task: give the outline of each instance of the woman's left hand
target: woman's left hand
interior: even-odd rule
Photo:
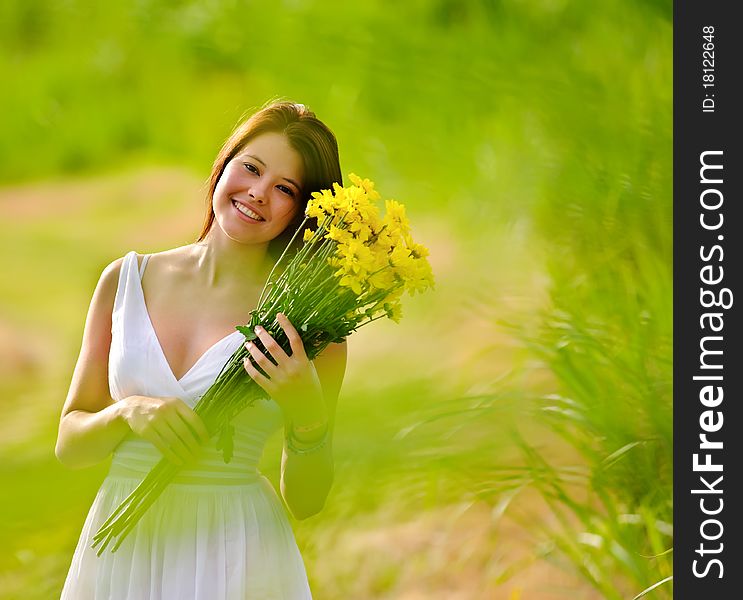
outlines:
[[[253,342],[247,341],[244,345],[256,363],[267,374],[266,378],[251,362],[250,357],[246,357],[243,362],[245,369],[252,379],[262,387],[281,408],[286,415],[296,422],[306,422],[326,419],[325,404],[321,384],[313,365],[306,355],[302,340],[296,329],[283,313],[277,313],[277,320],[287,336],[293,353],[289,356],[267,331],[260,326],[255,327],[255,332],[272,358],[273,362]]]

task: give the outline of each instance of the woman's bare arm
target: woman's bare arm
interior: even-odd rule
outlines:
[[[285,440],[282,456],[280,488],[283,498],[295,518],[304,519],[321,511],[324,505],[334,479],[334,467],[332,453],[332,438],[335,422],[337,403],[346,368],[347,358],[347,341],[330,344],[313,362],[322,386],[328,420],[328,443],[318,451],[303,455],[299,455],[288,451]],[[285,420],[285,428],[291,425]]]
[[[112,311],[123,257],[119,258],[104,269],[94,292],[87,315],[80,353],[72,377],[71,383],[61,415],[55,451],[58,460],[67,467],[75,469],[90,466],[105,460],[130,430],[122,414],[124,404],[114,402],[110,395],[108,383],[108,358],[111,340]]]

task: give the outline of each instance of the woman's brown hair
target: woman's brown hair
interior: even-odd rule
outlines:
[[[284,250],[304,218],[306,205],[313,192],[331,188],[334,181],[343,186],[337,141],[331,130],[304,104],[275,100],[269,102],[248,118],[241,121],[223,145],[214,162],[208,185],[205,221],[197,242],[203,241],[213,225],[215,218],[212,203],[213,193],[226,166],[244,147],[253,138],[267,132],[284,133],[290,144],[302,158],[304,169],[304,178],[300,199],[300,209],[295,217],[282,233],[268,243],[268,252],[276,261]],[[303,230],[297,237],[290,252],[302,245]],[[315,219],[308,219],[304,229],[318,226]]]

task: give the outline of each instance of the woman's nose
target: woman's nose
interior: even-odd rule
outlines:
[[[259,202],[265,202],[266,191],[263,185],[259,184],[254,184],[249,191],[249,195],[255,200]]]

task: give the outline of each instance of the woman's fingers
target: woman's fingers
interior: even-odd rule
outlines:
[[[183,420],[193,433],[196,444],[202,444],[208,442],[211,437],[205,424],[202,418],[184,403],[178,407],[177,412],[178,416]]]
[[[168,422],[169,425],[179,438],[186,448],[189,454],[195,457],[199,452],[201,445],[199,437],[191,428],[180,416],[180,414],[176,414],[174,418]]]
[[[250,357],[246,357],[243,361],[243,367],[251,378],[263,389],[268,393],[271,394],[273,389],[272,382],[251,363]]]
[[[277,313],[277,320],[284,331],[289,341],[292,351],[292,356],[300,358],[305,357],[305,353],[303,343],[301,337],[296,329],[286,316],[282,313]]]
[[[196,459],[201,453],[203,446],[211,437],[203,420],[191,407],[178,397],[147,397],[143,396],[130,413],[127,420],[133,432],[150,442],[170,461],[181,466]]]
[[[275,375],[277,367],[269,358],[265,356],[253,342],[248,341],[244,345],[255,362],[269,378]],[[249,357],[246,357],[247,361],[250,362]]]
[[[178,437],[188,449],[189,453],[193,455],[198,453],[202,444],[209,440],[209,433],[200,417],[182,400],[178,398],[172,398],[170,404],[170,410],[165,411],[165,420]]]
[[[174,427],[171,422],[167,421],[158,427],[158,432],[165,440],[171,450],[181,459],[185,462],[187,462],[194,458],[194,452],[187,444],[182,437],[183,434],[178,431],[178,424]],[[184,428],[186,426],[178,419]]]
[[[186,462],[172,450],[169,441],[162,436],[156,429],[152,429],[148,438],[151,443],[160,451],[162,455],[176,465],[182,466]]]
[[[256,326],[254,330],[266,349],[277,364],[281,364],[289,358],[287,354],[269,333],[261,326]],[[259,362],[262,366],[264,365]]]

